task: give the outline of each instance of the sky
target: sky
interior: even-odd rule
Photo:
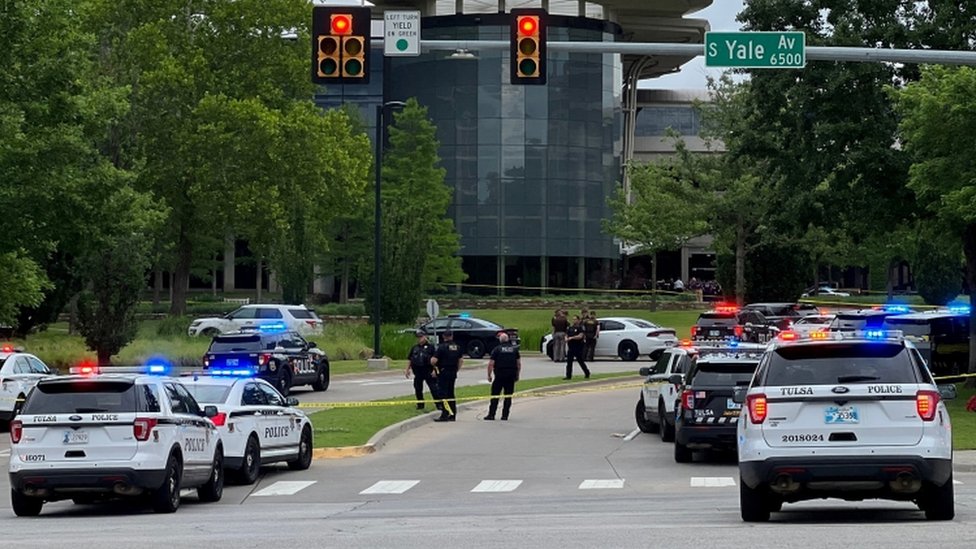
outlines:
[[[682,66],[680,72],[655,79],[643,81],[641,87],[660,89],[706,89],[706,75],[717,77],[721,74],[722,69],[705,69],[703,57],[698,57]],[[712,31],[735,31],[740,30],[740,25],[734,18],[743,8],[745,0],[713,0],[712,5],[701,11],[685,16],[689,18],[704,19],[708,20]]]

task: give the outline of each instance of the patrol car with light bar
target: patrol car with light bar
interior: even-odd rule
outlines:
[[[37,357],[9,344],[4,344],[0,349],[0,421],[10,421],[18,414],[27,395],[40,379],[54,375],[48,366]]]
[[[291,470],[308,470],[312,460],[312,426],[307,415],[297,408],[298,400],[292,397],[285,398],[269,383],[261,379],[251,377],[248,370],[211,370],[209,375],[190,375],[179,379],[200,404],[217,406],[217,414],[211,419],[220,431],[225,453],[225,468],[242,484],[253,484],[257,479],[261,465],[285,461]]]
[[[179,509],[182,489],[195,488],[200,501],[215,502],[221,500],[224,483],[224,453],[219,431],[210,418],[218,414],[216,407],[208,406],[202,409],[180,381],[167,376],[167,366],[156,364],[150,368],[155,375],[131,373],[126,368],[113,368],[111,373],[100,374],[94,366],[85,366],[86,374],[41,379],[28,395],[21,414],[10,423],[11,451],[8,468],[13,512],[19,516],[37,516],[45,503],[69,499],[80,505],[118,497],[144,497],[156,512],[169,513]]]
[[[937,386],[918,350],[899,333],[873,329],[853,332],[814,332],[805,337],[786,331],[764,353],[749,388],[736,391],[735,401],[743,404],[744,412],[737,425],[741,517],[746,521],[765,521],[785,503],[832,497],[855,501],[876,498],[916,502],[929,520],[948,520],[954,518],[951,424],[944,401],[955,397],[955,386]]]

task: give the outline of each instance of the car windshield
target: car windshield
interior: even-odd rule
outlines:
[[[59,414],[112,412],[116,413],[137,412],[137,401],[135,384],[130,381],[79,380],[68,382],[60,382],[38,385],[30,394],[25,404],[23,414]]]
[[[757,362],[735,362],[727,363],[705,362],[699,362],[697,368],[698,370],[692,382],[692,386],[727,386],[731,387],[741,383],[747,383],[753,375],[757,366]]]
[[[699,317],[697,323],[700,326],[728,326],[737,324],[737,317],[735,313],[702,313]]]
[[[188,384],[183,385],[194,397],[200,404],[221,404],[225,402],[230,391],[231,387],[226,385],[208,385],[196,383]]]
[[[890,383],[918,383],[919,379],[906,348],[899,344],[882,342],[847,342],[827,344],[787,346],[776,349],[769,362],[764,386],[816,385]]]
[[[477,319],[476,323],[481,325],[486,328],[499,330],[503,330],[503,327],[493,322],[481,319]],[[473,320],[472,318],[468,320]]]
[[[256,351],[265,350],[265,346],[262,343],[261,336],[256,334],[248,336],[222,337],[215,338],[211,343],[209,353],[239,352],[246,351]]]

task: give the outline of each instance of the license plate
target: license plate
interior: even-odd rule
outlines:
[[[709,333],[710,336],[715,337],[716,337],[720,335],[720,331],[718,330],[710,330]]]
[[[847,407],[827,407],[825,410],[825,424],[854,424],[859,423],[859,416],[857,408],[852,406]]]
[[[239,365],[239,359],[234,358],[236,359],[227,359],[226,361],[226,365],[229,366],[235,366]]]
[[[675,345],[675,342],[669,340],[664,343],[666,347],[671,347]]]
[[[64,431],[63,444],[87,444],[89,441],[89,432],[68,431]]]
[[[741,410],[742,404],[740,403],[736,403],[732,398],[728,398],[730,399],[727,399],[727,409],[732,410]]]

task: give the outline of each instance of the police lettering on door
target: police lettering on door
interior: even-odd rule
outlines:
[[[186,451],[189,452],[201,452],[201,453],[206,451],[206,440],[202,438],[187,438],[185,442]]]
[[[276,426],[274,427],[265,427],[265,438],[279,438],[288,436],[292,428],[286,427]]]

